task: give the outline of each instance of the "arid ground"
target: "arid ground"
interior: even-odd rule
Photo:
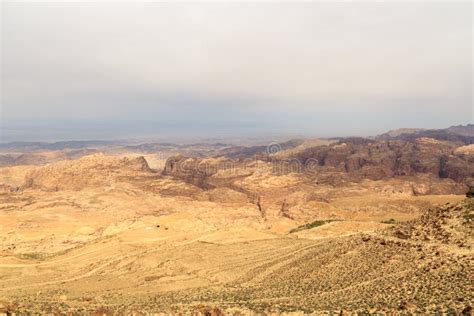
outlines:
[[[465,197],[474,177],[474,154],[472,125],[460,130],[412,131],[408,133],[387,133],[371,139],[310,139],[258,145],[196,144],[192,145],[158,144],[127,145],[107,142],[42,144],[38,143],[1,145],[0,164],[0,311],[4,313],[93,313],[97,315],[119,313],[174,313],[199,312],[205,314],[236,313],[283,313],[376,312],[472,314],[474,199]]]

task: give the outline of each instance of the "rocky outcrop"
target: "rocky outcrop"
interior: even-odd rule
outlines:
[[[245,165],[245,163],[241,161],[237,161],[223,157],[202,159],[204,158],[187,157],[180,155],[176,155],[167,159],[162,174],[166,176],[172,176],[181,179],[188,183],[193,184],[203,189],[211,189],[219,187],[228,187],[234,190],[237,190],[233,185],[234,180],[239,179],[251,173],[244,173],[248,171],[243,168],[244,174],[240,174],[236,171]],[[224,171],[224,175],[220,173]]]
[[[420,173],[434,175],[440,178],[450,178],[457,182],[468,183],[474,179],[474,160],[471,154],[455,154],[458,144],[449,142],[443,142],[427,138],[419,138],[414,141],[392,140],[394,141],[359,139],[344,139],[335,144],[310,148],[295,157],[304,165],[311,159],[318,162],[322,170],[331,170],[348,174],[351,181],[358,181],[365,178],[375,180],[398,176],[413,176]]]
[[[86,187],[105,186],[109,185],[115,181],[120,181],[120,177],[134,176],[144,174],[153,173],[144,157],[128,158],[118,158],[97,154],[70,161],[62,161],[35,168],[26,174],[24,183],[21,188],[24,189],[32,188],[47,191],[72,190],[80,190]]]
[[[197,158],[192,158],[179,155],[168,158],[165,164],[162,174],[166,176],[173,176],[181,179],[187,182],[195,185],[199,187],[207,189],[215,187],[208,184],[207,178],[217,172],[214,168],[201,164],[201,159]]]
[[[227,158],[210,158],[204,159],[187,157],[179,155],[168,158],[163,169],[162,175],[177,178],[202,189],[208,191],[209,200],[213,201],[230,202],[249,202],[256,205],[263,218],[265,218],[265,211],[260,203],[260,198],[258,194],[235,184],[236,181],[241,180],[252,173],[245,169],[245,162],[232,160]]]
[[[127,169],[130,170],[142,172],[152,172],[152,170],[149,166],[147,161],[146,160],[143,156],[140,156],[135,158],[129,159],[131,158],[124,157],[119,163],[122,167]]]
[[[428,210],[418,219],[411,222],[400,224],[392,229],[392,234],[399,238],[423,241],[437,242],[456,245],[465,248],[470,248],[473,246],[474,228],[474,200],[470,199],[466,200],[457,204],[448,204]]]
[[[352,182],[358,183],[367,179],[372,180],[385,180],[395,178],[404,178],[412,184],[409,194],[414,195],[441,194],[464,194],[474,178],[474,155],[472,150],[451,142],[444,142],[426,138],[420,138],[415,141],[392,140],[388,141],[360,138],[347,138],[330,144],[317,146],[294,152],[290,156],[283,158],[273,155],[265,155],[252,159],[232,159],[224,157],[204,158],[189,157],[178,155],[168,158],[162,175],[172,176],[204,189],[212,189],[218,187],[228,187],[235,190],[234,181],[252,174],[257,170],[247,167],[257,160],[264,160],[263,164],[272,164],[272,170],[275,174],[298,173],[303,178],[307,176],[315,183],[337,186],[343,183]],[[231,170],[230,175],[223,172]]]

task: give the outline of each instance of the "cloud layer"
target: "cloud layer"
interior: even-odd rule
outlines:
[[[208,123],[222,125],[221,129],[234,125],[237,134],[240,126],[262,126],[262,131],[267,129],[310,134],[365,134],[400,126],[430,127],[472,122],[472,3],[343,2],[259,3],[234,2],[226,3],[178,3],[124,2],[111,4],[102,2],[62,3],[56,2],[42,3],[11,2],[2,4],[2,121],[25,120],[114,120],[174,122],[177,128]]]

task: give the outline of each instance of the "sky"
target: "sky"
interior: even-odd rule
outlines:
[[[440,128],[473,122],[472,2],[400,2],[380,1],[330,2],[326,1],[286,2],[139,2],[127,1],[37,2],[11,1],[1,3],[1,127],[0,141],[25,140],[131,137],[143,135],[197,137],[281,135],[323,136],[374,135],[391,129],[405,127]]]

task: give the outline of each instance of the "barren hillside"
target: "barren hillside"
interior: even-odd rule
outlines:
[[[291,142],[282,151],[257,153],[254,157],[220,154],[192,156],[172,155],[162,169],[155,169],[135,151],[127,156],[98,154],[35,165],[5,167],[1,169],[0,213],[0,309],[5,312],[65,313],[69,311],[107,313],[153,312],[250,313],[292,311],[322,313],[343,310],[365,312],[385,311],[430,312],[467,312],[472,303],[472,230],[473,202],[464,197],[472,161],[465,147],[456,151],[458,161],[464,168],[460,178],[440,177],[437,153],[447,153],[458,149],[454,144],[421,139],[414,143],[375,143],[371,141]],[[391,158],[397,145],[409,148],[415,157],[403,158],[398,168],[411,171],[404,175],[394,175]],[[289,159],[300,162],[322,154],[326,157],[322,165],[296,164],[293,169],[281,164]],[[350,164],[355,154],[364,166]]]

